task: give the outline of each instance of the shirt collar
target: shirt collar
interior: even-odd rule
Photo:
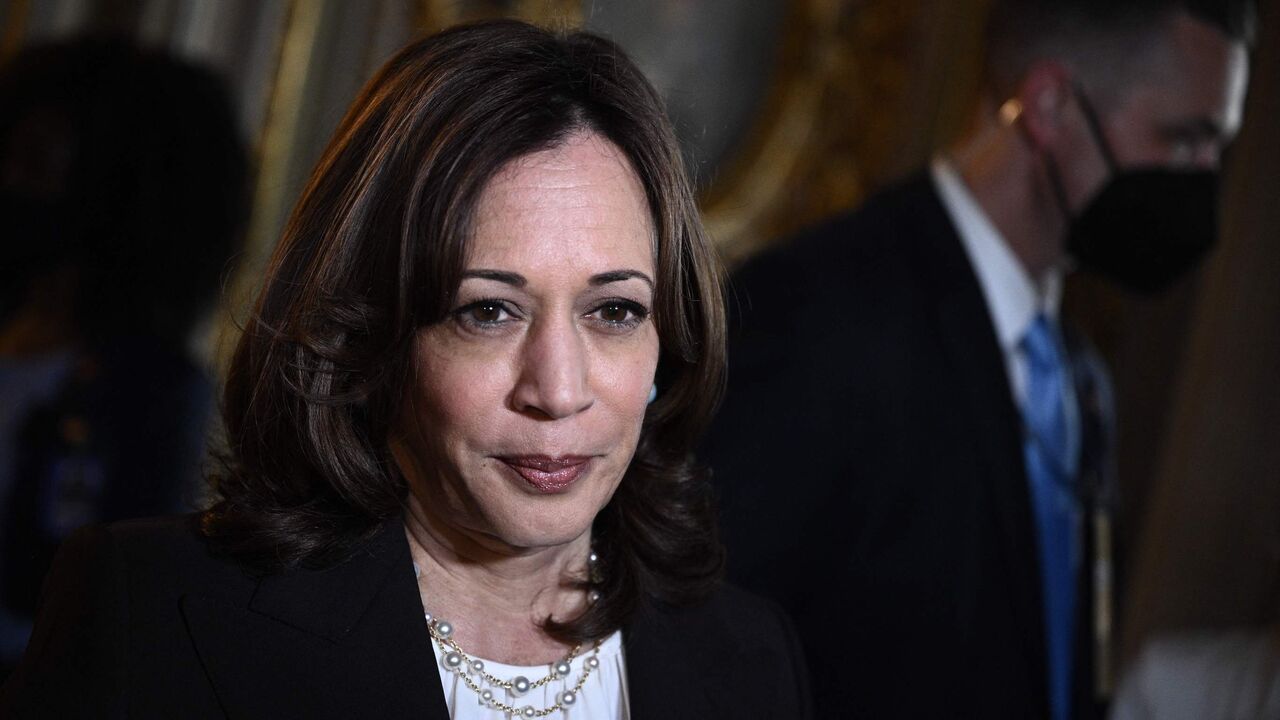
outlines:
[[[931,176],[946,210],[955,227],[977,276],[1002,348],[1007,352],[1016,348],[1038,313],[1043,312],[1056,320],[1062,294],[1063,274],[1060,269],[1049,270],[1037,285],[965,184],[961,176],[945,158],[938,157],[931,163]]]

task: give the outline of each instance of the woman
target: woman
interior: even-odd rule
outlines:
[[[224,407],[231,462],[215,484],[221,500],[197,521],[160,520],[84,531],[66,547],[52,574],[33,643],[0,705],[33,715],[56,707],[130,717],[544,717],[619,718],[798,717],[808,713],[802,662],[788,623],[775,609],[718,583],[721,561],[705,479],[693,470],[690,449],[715,406],[723,372],[723,312],[717,263],[701,228],[675,143],[654,91],[615,45],[583,33],[558,36],[516,22],[456,28],[409,47],[390,61],[356,101],[313,176],[288,226],[231,367]]]

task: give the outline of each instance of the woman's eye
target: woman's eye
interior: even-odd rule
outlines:
[[[505,303],[493,300],[481,300],[464,306],[456,310],[454,314],[458,321],[466,325],[480,328],[497,326],[512,320],[516,315]]]
[[[610,322],[623,322],[627,320],[629,315],[628,309],[618,305],[608,305],[600,309],[601,318]]]
[[[637,325],[647,317],[649,311],[635,302],[609,301],[597,307],[592,314],[600,320],[610,326],[621,327],[627,327]]]
[[[505,312],[501,307],[495,304],[487,304],[473,307],[470,313],[472,319],[478,322],[487,323],[497,322],[502,319]]]

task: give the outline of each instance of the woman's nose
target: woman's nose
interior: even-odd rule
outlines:
[[[589,365],[588,350],[578,330],[570,320],[556,320],[534,321],[525,340],[519,360],[521,364],[518,378],[512,397],[516,410],[552,419],[564,418],[585,410],[593,404],[594,398],[589,380]]]

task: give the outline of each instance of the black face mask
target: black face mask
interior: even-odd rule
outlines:
[[[1050,178],[1058,202],[1069,221],[1066,243],[1068,252],[1080,265],[1109,277],[1127,287],[1142,292],[1153,292],[1164,288],[1193,268],[1215,244],[1218,224],[1218,172],[1206,170],[1180,170],[1163,167],[1120,169],[1094,110],[1079,87],[1075,92],[1090,131],[1107,165],[1111,177],[1076,217],[1071,215],[1060,175],[1051,157],[1045,156]]]

